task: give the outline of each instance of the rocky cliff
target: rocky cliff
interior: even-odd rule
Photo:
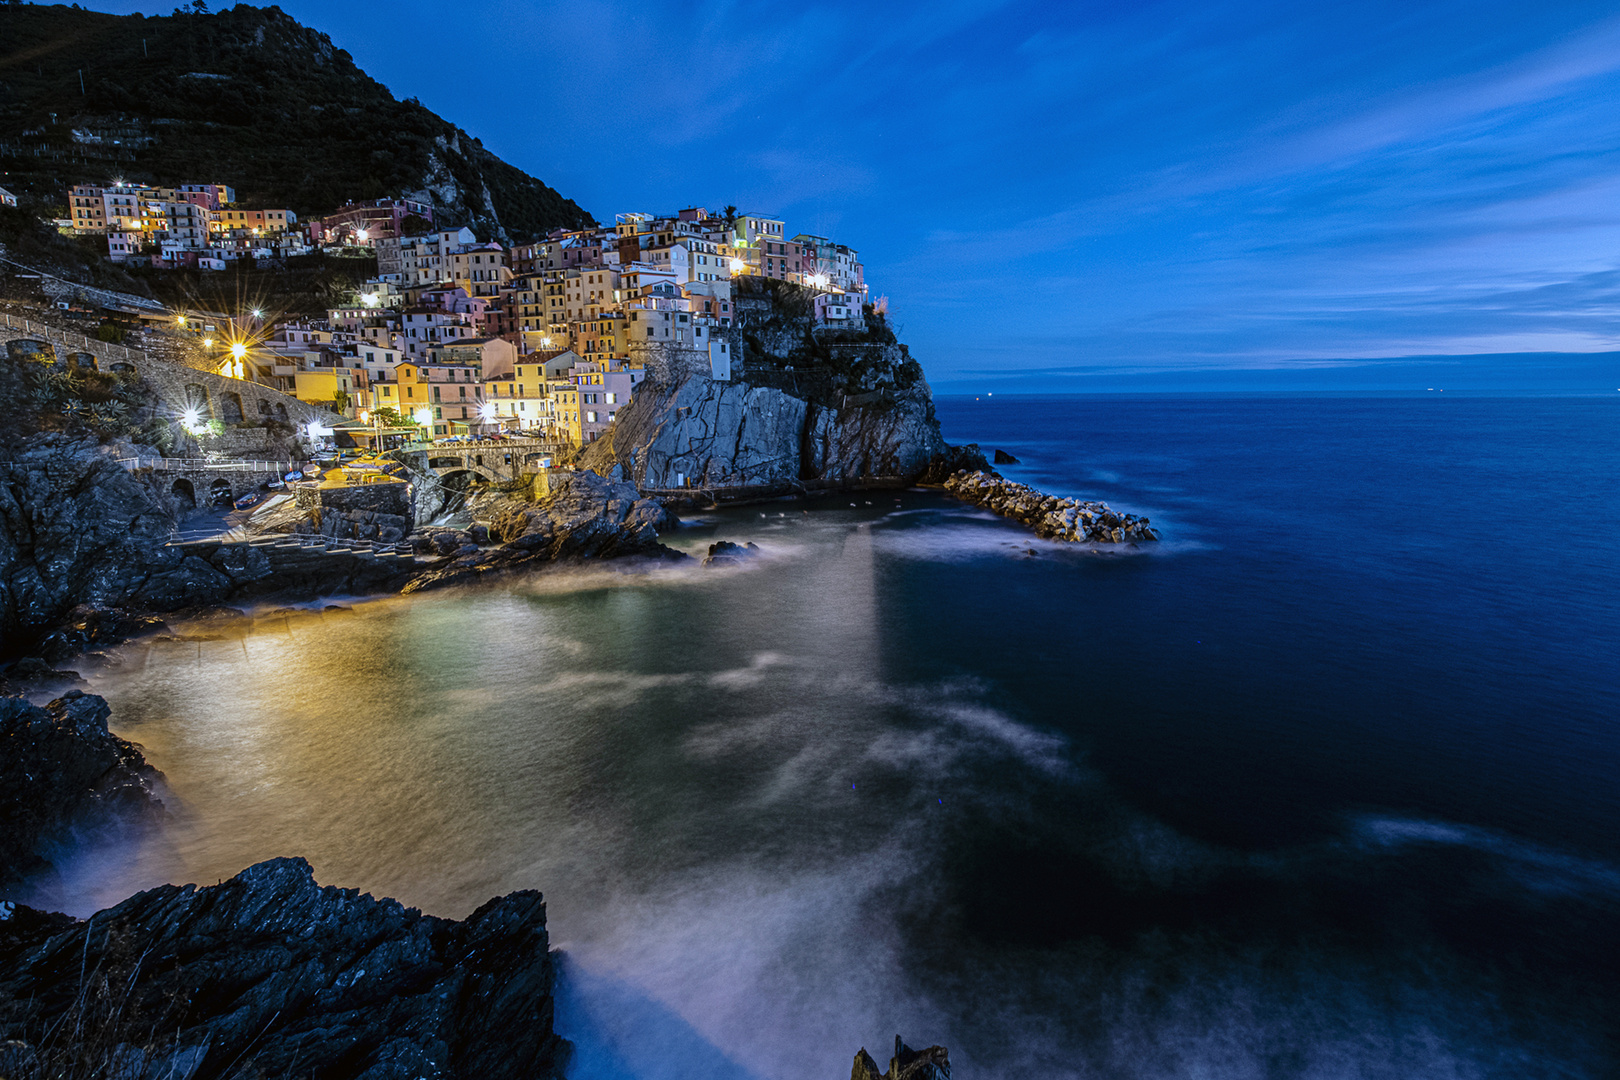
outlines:
[[[0,888],[50,868],[52,852],[77,837],[162,818],[164,808],[156,792],[162,776],[148,766],[136,747],[108,732],[109,709],[104,699],[75,690],[41,708],[20,697],[0,697]]]
[[[311,1076],[406,1080],[422,1077],[535,1080],[558,1076],[567,1045],[553,1031],[553,971],[542,895],[528,890],[492,900],[461,922],[431,917],[389,900],[316,884],[310,865],[301,859],[277,859],[257,865],[214,887],[168,885],[142,893],[80,924],[3,904],[0,913],[0,1041],[0,1077],[106,1076],[190,1078]]]
[[[582,453],[584,465],[603,472],[617,464],[644,490],[695,488],[717,494],[765,494],[939,481],[957,469],[987,467],[976,446],[952,448],[944,440],[920,366],[894,336],[883,317],[869,309],[861,329],[828,330],[815,324],[808,290],[780,282],[745,277],[737,281],[736,323],[727,340],[735,360],[732,378],[714,380],[707,350],[655,347],[639,352],[648,376],[607,434]]]

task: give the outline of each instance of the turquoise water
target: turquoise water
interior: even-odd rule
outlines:
[[[1208,397],[941,400],[947,434],[1014,452],[1010,477],[1150,515],[1167,542],[1133,554],[1061,548],[931,492],[749,507],[693,523],[672,541],[695,551],[716,537],[756,541],[765,554],[741,570],[622,565],[536,576],[508,587],[264,620],[223,641],[132,647],[99,687],[115,704],[115,725],[168,774],[182,818],[134,853],[86,852],[60,899],[83,911],[160,880],[214,881],[273,854],[305,854],[320,877],[459,917],[496,892],[543,888],[567,973],[560,1024],[579,1045],[573,1076],[836,1077],[859,1045],[945,1042],[960,1076],[1604,1076],[1616,1071],[1620,947],[1620,543],[1620,401],[1591,398]]]

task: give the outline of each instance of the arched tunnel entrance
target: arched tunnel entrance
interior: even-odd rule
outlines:
[[[210,484],[209,497],[212,506],[228,506],[233,500],[231,486],[228,480],[221,478],[215,480]]]
[[[196,506],[196,496],[194,487],[190,480],[182,477],[175,480],[171,487],[171,495],[175,498],[178,510],[185,511],[195,510]]]

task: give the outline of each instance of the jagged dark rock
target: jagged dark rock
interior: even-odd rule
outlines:
[[[705,567],[719,565],[737,565],[756,555],[760,549],[753,541],[742,545],[722,540],[711,544],[703,561]]]
[[[1056,498],[1022,484],[1005,480],[995,473],[977,472],[959,472],[944,482],[946,490],[963,500],[1026,524],[1043,538],[1068,541],[1112,544],[1156,541],[1161,539],[1146,517],[1118,513],[1101,502]]]
[[[464,535],[466,542],[446,553],[453,557],[413,578],[402,591],[409,593],[452,585],[467,584],[542,562],[644,555],[665,558],[686,557],[659,543],[659,534],[680,524],[660,499],[643,497],[633,484],[611,481],[591,471],[581,471],[559,481],[550,496],[537,501],[493,494],[471,505],[487,540],[500,546],[484,548],[471,541],[472,533],[436,533],[434,542],[440,551]]]
[[[1012,464],[1020,464],[1020,460],[1011,454],[998,448],[994,452],[993,459],[993,463],[997,465]]]
[[[319,1076],[390,1080],[436,1077],[472,1080],[543,1080],[559,1076],[568,1046],[553,1030],[553,971],[542,895],[526,890],[491,900],[461,922],[427,916],[391,900],[318,885],[303,859],[277,859],[259,864],[214,887],[167,885],[141,893],[78,924],[18,907],[0,923],[0,1040],[11,1040],[12,1077],[66,1075],[52,1069],[74,1054],[104,1076],[159,1077]]]
[[[146,763],[136,746],[108,732],[109,707],[102,698],[73,689],[44,707],[33,706],[24,697],[0,697],[0,885],[10,884],[50,868],[49,853],[76,835],[161,819],[165,810],[156,793],[163,777]]]
[[[887,1073],[880,1073],[876,1062],[863,1047],[855,1056],[850,1080],[950,1080],[950,1066],[946,1047],[935,1045],[920,1051],[911,1050],[898,1034],[895,1039],[895,1048]]]

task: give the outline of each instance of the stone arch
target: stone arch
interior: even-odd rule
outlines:
[[[276,418],[286,423],[289,419],[288,411],[285,402],[275,402],[275,408]]]
[[[8,341],[6,347],[9,358],[14,361],[32,361],[44,363],[55,363],[55,348],[47,342],[33,339],[18,338]]]
[[[182,477],[176,479],[171,487],[171,494],[192,509],[196,508],[196,496],[194,486],[189,479]]]
[[[136,370],[135,366],[127,362],[120,361],[114,362],[110,365],[110,370],[114,372],[123,373],[134,374]]]
[[[223,478],[216,478],[209,486],[209,499],[211,505],[217,506],[229,503],[233,497],[230,482]]]
[[[466,469],[463,459],[459,457],[448,457],[442,456],[429,459],[428,466],[433,469],[456,470]]]
[[[224,422],[233,424],[243,422],[244,414],[242,400],[239,394],[233,391],[228,391],[220,394],[221,418]]]
[[[272,416],[272,410],[270,402],[262,397],[257,398],[258,409],[261,417],[267,419]]]
[[[69,365],[85,370],[99,370],[98,361],[95,355],[87,352],[74,352],[67,355],[67,361]]]

